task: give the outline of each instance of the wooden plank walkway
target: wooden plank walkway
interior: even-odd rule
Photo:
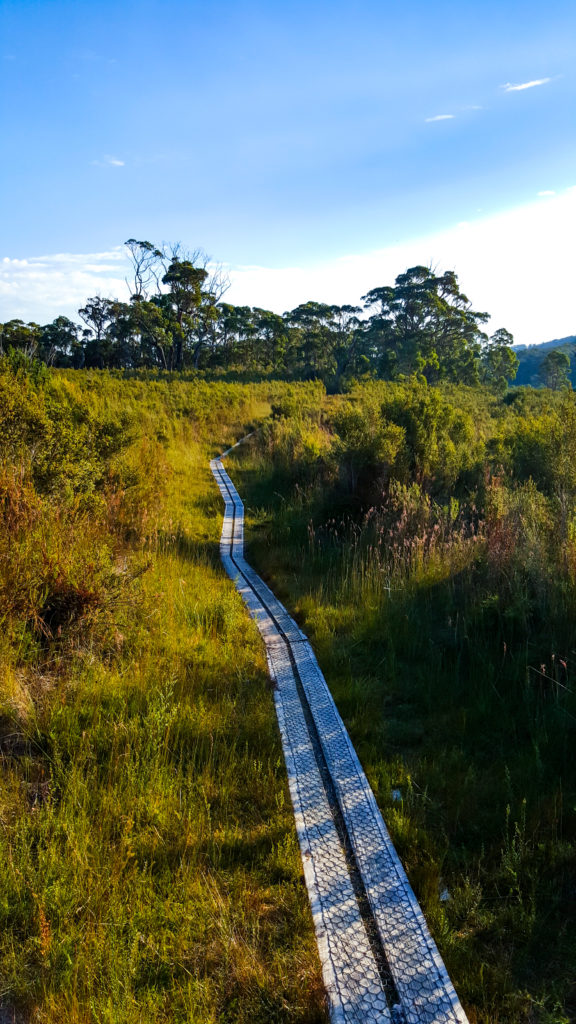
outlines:
[[[270,674],[275,684],[274,695],[302,859],[313,916],[332,1024],[373,1024],[390,1020],[394,1024],[469,1024],[389,836],[374,797],[308,640],[270,589],[244,559],[244,506],[220,459],[209,463],[225,505],[220,551],[223,564],[257,623],[265,644]]]

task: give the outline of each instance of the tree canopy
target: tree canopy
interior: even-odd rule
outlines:
[[[221,369],[273,374],[295,380],[319,379],[336,391],[348,380],[369,377],[394,380],[417,373],[431,383],[447,381],[469,384],[484,382],[502,390],[515,377],[518,364],[511,334],[503,327],[488,337],[483,328],[490,314],[476,311],[460,287],[454,270],[439,274],[427,266],[414,266],[398,276],[393,284],[376,287],[364,294],[362,306],[333,305],[311,300],[281,314],[257,307],[237,306],[223,301],[228,281],[202,251],[185,252],[180,245],[158,248],[151,241],[130,239],[125,244],[133,267],[129,302],[98,296],[89,297],[79,311],[80,325],[60,315],[48,326],[14,320],[0,326],[0,352],[12,348],[57,366],[176,371]],[[558,387],[562,368],[549,366],[545,373]]]

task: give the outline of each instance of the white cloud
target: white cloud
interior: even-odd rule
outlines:
[[[91,161],[94,166],[107,167],[121,167],[125,166],[125,161],[113,156],[107,155],[102,158],[104,159]]]
[[[93,260],[95,266],[99,269],[106,270],[110,268],[110,264],[117,263],[126,263],[126,254],[123,247],[118,246],[111,250],[102,253],[88,254],[57,253],[35,258],[33,259],[49,264],[75,264],[86,267],[86,260]]]
[[[556,195],[556,194],[555,190],[542,190],[537,193],[538,196],[552,196]]]
[[[541,79],[528,81],[528,82],[517,84],[507,83],[501,86],[502,89],[507,92],[511,92],[522,91],[549,83],[552,79],[548,77]]]
[[[117,297],[127,301],[129,293],[125,280],[130,274],[130,268],[122,248],[106,252],[86,254],[72,254],[62,253],[21,259],[6,257],[0,260],[0,321],[16,318],[44,323],[61,314],[77,320],[77,310],[90,296],[99,295],[110,298]]]
[[[447,120],[454,119],[455,115],[451,114],[439,114],[425,119],[426,123],[430,123],[435,122]]]
[[[469,296],[475,309],[491,313],[489,331],[505,326],[513,332],[517,343],[531,344],[576,333],[576,315],[573,302],[572,238],[576,232],[576,189],[570,189],[543,204],[536,200],[527,205],[495,215],[456,225],[439,233],[409,240],[377,251],[348,255],[311,266],[277,268],[244,266],[233,268],[231,274],[232,285],[225,299],[231,303],[263,306],[281,313],[309,299],[338,304],[357,304],[361,296],[374,287],[393,283],[396,276],[408,267],[420,264],[431,264],[439,270],[455,269],[464,292]]]

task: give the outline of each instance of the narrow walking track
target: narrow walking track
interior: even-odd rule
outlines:
[[[225,504],[220,548],[223,565],[243,598],[265,642],[270,675],[275,684],[275,700],[308,893],[310,899],[332,1024],[391,1022],[395,1024],[469,1024],[389,836],[374,797],[307,638],[276,597],[244,559],[244,506],[219,458],[209,463]]]

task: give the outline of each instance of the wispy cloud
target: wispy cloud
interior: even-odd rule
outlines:
[[[556,194],[555,190],[542,190],[537,193],[538,196],[552,196],[556,195]]]
[[[506,83],[500,87],[506,92],[511,92],[522,91],[549,83],[551,80],[550,76],[542,79],[533,80],[523,83],[516,84],[510,83]]]
[[[440,114],[433,116],[425,119],[427,123],[442,121],[454,119],[455,115],[451,114]]]
[[[125,166],[125,161],[118,158],[114,156],[109,155],[105,155],[103,159],[91,161],[94,166],[107,167],[121,167]]]

